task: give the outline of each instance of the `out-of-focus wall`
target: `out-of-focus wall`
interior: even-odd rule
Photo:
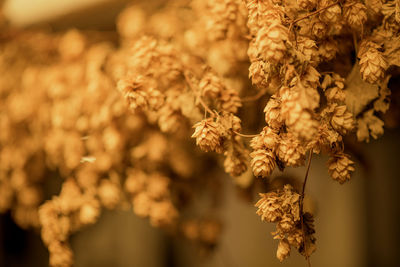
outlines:
[[[74,27],[94,29],[109,29],[114,27],[115,18],[119,11],[128,3],[133,2],[128,0],[6,0],[3,9],[4,14],[13,25],[21,27],[36,25],[46,25],[58,29],[62,29],[70,27]]]

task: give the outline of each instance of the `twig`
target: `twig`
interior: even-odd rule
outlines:
[[[310,258],[309,260],[309,255],[306,254],[306,236],[304,227],[303,212],[303,205],[305,193],[305,189],[307,181],[312,158],[313,150],[311,149],[309,153],[308,164],[307,162],[307,167],[301,193],[300,198],[299,204],[300,206],[300,213],[301,225],[303,237],[303,244],[304,250],[308,264],[309,267],[311,267]]]
[[[252,138],[258,136],[254,134],[249,135],[245,134],[238,133],[240,132],[233,131],[235,134],[240,136],[245,137]]]
[[[207,105],[202,98],[200,94],[199,90],[195,90],[195,88],[193,86],[192,82],[188,76],[188,74],[186,70],[184,73],[183,71],[183,76],[184,76],[186,81],[190,88],[197,96],[196,100],[199,102],[204,109],[207,114],[207,112],[210,113],[212,116],[213,112]]]
[[[212,111],[206,104],[200,95],[198,95],[197,99],[198,101],[202,106],[205,110],[206,112],[210,113],[210,115],[214,114]]]
[[[267,89],[266,91],[265,89],[258,92],[258,93],[252,96],[250,96],[242,98],[242,102],[249,102],[258,100],[260,98],[267,93]]]

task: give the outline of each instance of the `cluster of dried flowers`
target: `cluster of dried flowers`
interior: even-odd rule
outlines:
[[[50,251],[50,266],[72,266],[73,254],[68,244],[69,235],[86,225],[96,223],[103,208],[112,209],[132,205],[134,214],[149,219],[152,226],[161,227],[204,245],[214,246],[221,228],[218,222],[198,214],[193,218],[186,219],[185,211],[203,188],[214,196],[218,171],[209,166],[210,161],[219,162],[221,158],[201,151],[223,154],[223,167],[237,185],[248,188],[255,182],[254,177],[268,178],[275,168],[304,166],[306,154],[325,153],[329,155],[328,170],[332,178],[340,183],[348,182],[355,164],[344,151],[344,137],[354,131],[359,141],[368,141],[383,134],[383,121],[378,117],[388,110],[390,91],[387,86],[390,76],[400,64],[400,1],[308,0],[217,0],[178,0],[173,5],[163,4],[151,9],[139,5],[126,8],[117,19],[118,41],[116,35],[72,30],[62,33],[51,33],[13,29],[2,24],[0,42],[0,104],[0,212],[11,210],[15,221],[23,227],[41,228],[42,238]],[[283,189],[263,194],[256,205],[261,219],[278,224],[273,238],[280,239],[276,257],[281,261],[288,256],[292,246],[307,258],[315,249],[313,215],[303,211],[304,192],[297,192],[288,184]],[[47,189],[58,176],[63,178],[60,193],[51,196]],[[242,135],[242,119],[247,131],[263,129],[256,135]],[[267,103],[261,101],[265,95],[270,95]]]

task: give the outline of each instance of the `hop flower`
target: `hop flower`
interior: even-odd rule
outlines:
[[[341,133],[346,134],[347,132],[352,130],[354,126],[354,121],[352,113],[348,111],[346,106],[345,105],[339,106],[337,104],[333,104],[333,114],[331,120],[331,124],[334,129]]]
[[[214,122],[212,118],[202,120],[194,125],[195,131],[191,137],[196,139],[196,143],[204,152],[214,151],[220,154],[223,150],[222,143],[222,131],[218,123]]]
[[[225,171],[231,175],[232,176],[238,176],[244,173],[247,169],[247,159],[246,154],[240,153],[228,153],[225,159],[224,164]]]
[[[334,5],[324,10],[319,14],[319,18],[324,22],[330,24],[336,23],[340,18],[341,16],[341,11],[342,11],[339,5]],[[334,3],[334,1],[332,0],[322,0],[319,7],[322,8],[326,7]]]
[[[328,61],[334,59],[339,50],[337,42],[334,40],[328,40],[320,43],[318,49],[319,47],[319,53],[322,58]]]
[[[219,102],[222,110],[232,113],[236,113],[238,110],[242,105],[241,100],[238,94],[235,90],[231,89],[226,89],[221,92],[221,94],[218,99]]]
[[[315,108],[319,101],[319,95],[314,89],[301,87],[302,88],[289,89],[291,88],[284,88],[281,91],[282,97],[281,114],[283,118],[285,118],[286,125],[290,128],[292,132],[296,134],[300,139],[310,140],[317,131],[318,123],[312,116],[312,113],[310,113],[309,109]],[[300,91],[296,90],[299,89]]]
[[[159,110],[158,124],[162,132],[175,132],[179,127],[182,117],[179,111],[174,109],[171,105],[167,103]]]
[[[133,80],[127,79],[123,79],[119,81],[117,86],[119,91],[121,92],[126,99],[129,105],[129,106],[132,110],[136,110],[138,108],[145,108],[147,105],[147,93],[143,90],[144,86],[145,80],[142,75]]]
[[[282,122],[280,106],[280,102],[275,96],[271,96],[271,97],[268,102],[264,109],[266,123],[272,128],[274,129],[278,129],[282,126]]]
[[[150,217],[150,224],[156,227],[162,227],[171,226],[178,216],[178,212],[171,202],[166,200],[165,201],[155,202],[152,204],[149,215]]]
[[[291,251],[290,245],[287,239],[284,239],[280,240],[277,250],[276,255],[280,262],[281,262],[285,259],[290,255],[290,249]]]
[[[355,3],[351,1],[347,1],[343,8],[343,15],[347,23],[351,28],[355,30],[359,30],[362,29],[364,23],[366,22],[367,18],[366,8],[365,5],[359,2]]]
[[[219,77],[213,72],[211,71],[207,71],[202,78],[199,83],[199,87],[203,96],[205,96],[215,98],[219,95],[222,90],[224,90],[224,86],[221,81]]]
[[[311,10],[315,8],[318,2],[319,1],[313,0],[297,0],[297,3],[299,7],[305,10]]]
[[[328,171],[332,178],[342,184],[347,181],[350,180],[351,173],[355,170],[353,165],[354,163],[347,154],[341,152],[336,154],[331,156],[331,157],[328,161]]]
[[[260,133],[260,134],[255,137],[251,140],[250,145],[254,150],[256,150],[264,148],[270,149],[274,151],[279,141],[279,137],[276,131],[271,128],[267,126],[266,125]]]
[[[283,213],[281,209],[281,200],[279,196],[276,192],[272,192],[268,193],[261,193],[259,194],[261,198],[258,201],[255,205],[258,209],[256,213],[260,216],[263,221],[272,222],[276,222],[282,217]]]
[[[68,267],[73,265],[73,255],[72,251],[68,245],[69,244],[62,243],[57,241],[53,241],[48,247],[50,253],[49,264],[53,267]]]
[[[103,179],[100,183],[100,185],[98,189],[98,193],[100,200],[104,206],[110,209],[114,208],[119,202],[121,193],[119,188],[118,186],[107,179]]]
[[[278,146],[277,154],[280,160],[287,164],[287,166],[298,166],[302,165],[304,161],[305,151],[303,147],[301,145],[297,138],[294,137],[293,134],[287,133],[282,139]]]
[[[327,26],[324,22],[317,18],[313,18],[311,22],[311,34],[315,37],[321,39],[323,39],[326,35],[328,28],[327,30]]]
[[[253,174],[258,177],[263,177],[265,178],[269,176],[272,172],[276,165],[275,157],[274,153],[270,150],[262,149],[261,149],[253,151],[250,155],[251,159],[251,165],[253,169]]]
[[[374,47],[372,47],[365,49],[366,51],[359,56],[360,60],[359,65],[360,63],[360,70],[361,76],[366,82],[374,84],[379,82],[385,77],[385,72],[389,65],[388,65],[387,61],[383,55],[379,50]],[[362,52],[361,48],[359,52]]]
[[[273,63],[277,63],[281,61],[284,56],[286,51],[286,47],[284,41],[287,39],[288,31],[282,24],[276,22],[271,24],[267,27],[262,27],[259,31],[256,38],[256,43],[258,47],[258,51],[264,59]]]

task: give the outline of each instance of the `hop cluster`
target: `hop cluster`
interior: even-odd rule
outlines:
[[[214,151],[224,155],[223,167],[240,187],[253,188],[254,178],[247,169],[250,165],[255,176],[269,177],[277,165],[281,171],[287,166],[302,166],[307,152],[329,154],[328,170],[333,179],[343,184],[354,170],[353,163],[344,152],[344,137],[355,127],[360,142],[382,135],[384,123],[378,116],[388,110],[390,90],[387,85],[390,76],[399,65],[399,1],[368,1],[300,0],[292,1],[270,0],[224,0],[212,1],[195,0],[177,5],[162,5],[151,13],[145,2],[128,8],[118,17],[117,26],[120,42],[103,33],[73,30],[49,34],[40,31],[10,29],[1,24],[0,62],[0,115],[0,212],[9,212],[20,227],[40,227],[42,238],[50,253],[50,266],[67,267],[73,265],[73,254],[68,243],[69,236],[83,227],[97,221],[103,208],[114,209],[125,202],[122,196],[126,195],[134,213],[149,220],[153,226],[174,229],[181,227],[184,236],[209,247],[215,246],[222,226],[211,220],[185,224],[179,208],[192,204],[186,196],[195,194],[200,184],[217,196],[216,177],[219,173],[206,167],[216,157],[204,155],[190,141],[191,124],[195,129],[192,136],[202,151]],[[259,215],[266,221],[277,223],[275,238],[280,239],[276,255],[281,261],[288,256],[293,246],[307,258],[313,252],[315,240],[312,216],[299,210],[300,196],[288,185],[282,190],[264,194],[257,204]],[[45,202],[47,171],[56,172],[62,179],[61,192]],[[245,131],[261,130],[256,136],[243,134],[238,112],[241,107]],[[357,48],[360,61],[352,66],[351,58]],[[252,137],[249,152],[246,137]]]
[[[272,233],[275,239],[280,239],[277,251],[277,258],[281,261],[288,257],[292,246],[307,257],[312,254],[315,249],[315,243],[316,239],[313,235],[315,231],[314,229],[312,215],[308,213],[303,214],[300,210],[300,195],[289,185],[285,185],[283,189],[275,192],[261,193],[260,196],[261,197],[255,205],[258,208],[257,213],[263,221],[265,221],[278,224],[277,225],[276,231]],[[303,220],[300,219],[302,215]]]

